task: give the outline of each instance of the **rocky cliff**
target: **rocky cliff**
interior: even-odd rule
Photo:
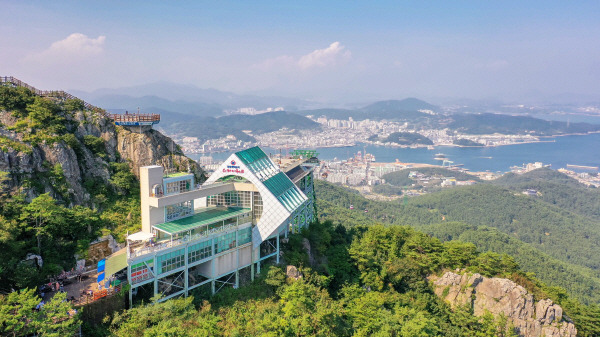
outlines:
[[[100,184],[111,186],[115,163],[128,163],[133,174],[139,176],[139,166],[155,164],[176,170],[194,172],[199,182],[205,179],[204,172],[198,164],[184,155],[176,144],[169,138],[150,128],[132,131],[122,127],[115,126],[111,120],[102,114],[83,109],[75,112],[57,111],[65,128],[60,134],[51,134],[40,141],[40,137],[31,140],[31,135],[43,134],[43,124],[34,129],[26,125],[32,121],[20,117],[12,111],[0,110],[0,171],[9,172],[8,181],[4,183],[10,189],[22,189],[29,200],[40,194],[48,192],[56,199],[71,205],[93,205],[91,189]]]
[[[435,293],[453,306],[467,305],[472,308],[474,315],[479,316],[483,315],[486,311],[496,315],[504,314],[514,326],[519,336],[536,337],[540,336],[555,337],[573,337],[577,335],[577,331],[574,325],[563,313],[562,308],[547,298],[536,302],[531,294],[523,287],[508,279],[484,277],[478,274],[446,272],[442,277],[432,277]]]

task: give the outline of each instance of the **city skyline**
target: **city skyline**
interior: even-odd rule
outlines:
[[[598,43],[600,4],[596,2],[530,2],[526,4],[515,2],[400,3],[390,2],[364,3],[326,2],[283,3],[269,1],[253,3],[196,3],[128,2],[81,3],[70,1],[20,3],[0,0],[4,9],[0,15],[0,44],[11,47],[0,49],[0,65],[4,74],[27,79],[45,89],[86,90],[123,87],[159,82],[179,83],[244,94],[275,95],[329,102],[345,102],[412,97],[428,99],[458,98],[516,100],[531,97],[542,99],[559,95],[598,101],[600,69],[600,47]]]

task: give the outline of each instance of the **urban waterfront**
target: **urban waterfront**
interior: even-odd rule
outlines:
[[[442,153],[455,164],[462,164],[471,171],[495,171],[505,172],[510,170],[510,166],[533,162],[541,162],[545,164],[550,164],[553,169],[564,167],[568,164],[591,166],[600,166],[600,134],[592,134],[588,135],[577,135],[548,138],[543,140],[554,140],[554,142],[544,142],[481,148],[469,147],[436,146],[432,151],[425,148],[399,148],[367,145],[366,151],[374,155],[377,162],[393,162],[397,160],[402,162],[436,164],[441,166],[441,161],[434,159],[435,154]],[[330,160],[336,158],[341,160],[346,159],[358,152],[364,150],[364,145],[360,144],[352,147],[334,148],[318,148],[319,159]],[[214,160],[223,160],[229,156],[228,152],[212,153]],[[278,154],[280,149],[264,148],[267,153]],[[196,160],[200,158],[200,153],[187,155]],[[286,150],[282,149],[284,155]]]

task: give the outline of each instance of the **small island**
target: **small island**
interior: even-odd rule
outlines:
[[[460,138],[453,141],[454,146],[455,145],[465,147],[485,147],[485,144],[474,141],[468,139],[462,138]]]
[[[383,140],[384,143],[395,143],[401,145],[432,145],[434,144],[432,140],[418,133],[414,132],[392,132],[388,137]]]

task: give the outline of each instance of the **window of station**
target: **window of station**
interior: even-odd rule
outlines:
[[[179,181],[171,182],[166,183],[166,195],[180,193],[190,191],[191,185],[191,181],[189,180],[183,180]]]
[[[145,262],[135,264],[131,266],[131,280],[133,284],[138,283],[148,279],[152,277],[150,272],[152,265],[153,260],[150,260]],[[149,270],[148,266],[150,265],[150,270]]]
[[[171,205],[165,207],[165,219],[167,222],[187,216],[192,215],[193,213],[193,205],[192,201],[188,201],[177,204]]]
[[[159,273],[161,274],[181,267],[185,265],[185,261],[184,248],[176,251],[162,255],[157,257],[157,262],[159,266]]]
[[[226,192],[221,194],[208,197],[208,206],[229,206],[251,208],[251,192],[247,191],[232,191],[230,192]]]
[[[193,263],[201,260],[211,256],[212,255],[211,250],[211,241],[209,240],[190,246],[188,249],[188,263]]]
[[[233,248],[236,247],[236,233],[234,232],[232,233],[226,234],[216,239],[215,240],[215,253],[219,253]]]
[[[251,241],[252,233],[252,229],[253,228],[249,227],[238,231],[238,245],[242,245],[250,242]]]
[[[263,211],[263,204],[262,199],[259,193],[254,193],[253,210],[253,223],[257,223],[260,219],[262,215]]]
[[[239,223],[240,225],[246,223],[250,222],[252,221],[251,216],[252,218],[252,213],[250,212],[246,213],[245,213],[239,216]]]

